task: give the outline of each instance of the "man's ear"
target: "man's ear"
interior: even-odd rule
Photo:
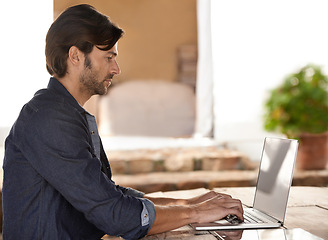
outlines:
[[[69,60],[72,64],[73,65],[77,66],[77,65],[81,64],[83,59],[82,60],[83,53],[75,46],[71,46],[73,47],[70,47],[68,54],[68,62]]]

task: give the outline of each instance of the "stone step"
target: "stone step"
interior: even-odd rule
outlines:
[[[215,147],[211,147],[174,148],[151,149],[126,150],[106,151],[113,173],[118,174],[136,174],[158,172],[186,172],[203,170],[204,171],[240,170],[249,170],[257,168],[258,163],[251,162],[245,155],[237,151],[228,149]]]
[[[118,184],[122,186],[129,187],[148,193],[160,191],[166,191],[183,190],[201,188],[212,189],[218,187],[247,187],[256,185],[258,170],[232,170],[230,171],[203,171],[181,172],[158,172],[145,174],[123,175],[118,174],[113,176],[113,180]],[[294,174],[293,185],[298,186],[328,186],[328,170],[314,171],[304,171],[296,170]]]

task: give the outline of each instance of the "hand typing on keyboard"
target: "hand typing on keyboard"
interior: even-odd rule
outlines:
[[[232,214],[228,214],[224,219],[231,223],[232,224],[238,224],[244,222],[240,220],[237,216]]]

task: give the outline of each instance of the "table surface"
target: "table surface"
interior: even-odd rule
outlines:
[[[324,187],[292,187],[290,193],[284,227],[288,229],[300,228],[319,237],[328,240],[328,188]],[[189,226],[185,226],[175,230],[160,234],[145,237],[144,240],[163,239],[187,239],[196,240],[218,239],[207,231],[195,231]],[[255,189],[254,187],[241,187],[239,188],[215,188],[216,191],[229,194],[235,198],[241,199],[244,204],[248,206],[252,206]],[[179,191],[167,192],[158,192],[150,195],[154,196],[182,198],[186,198],[198,195],[204,193],[209,190],[201,188],[201,189]]]

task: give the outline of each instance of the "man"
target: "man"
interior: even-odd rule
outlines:
[[[83,105],[94,94],[102,95],[106,93],[114,75],[121,73],[116,58],[118,54],[117,43],[124,31],[111,23],[108,18],[88,5],[79,5],[67,9],[54,22],[48,32],[46,39],[46,54],[47,70],[52,76],[46,89],[41,90],[24,106],[7,139],[5,147],[3,197],[3,215],[4,219],[3,232],[4,239],[100,239],[104,234],[120,236],[126,239],[137,239],[149,234],[164,232],[194,222],[207,222],[222,218],[229,214],[234,214],[243,219],[241,202],[226,195],[213,192],[187,200],[156,198],[151,198],[138,191],[116,185],[111,179],[111,170],[98,133],[95,118],[83,109]]]

